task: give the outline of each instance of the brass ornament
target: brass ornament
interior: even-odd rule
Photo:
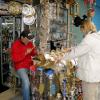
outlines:
[[[45,60],[44,54],[40,53],[37,57],[33,58],[33,61],[35,61],[37,66],[43,66],[46,62],[46,58]]]
[[[22,10],[22,6],[19,2],[11,1],[8,3],[8,12],[13,15],[16,15],[21,14]]]
[[[43,83],[40,83],[39,85],[39,89],[38,90],[40,94],[41,95],[42,95],[44,91],[44,87],[45,87]]]

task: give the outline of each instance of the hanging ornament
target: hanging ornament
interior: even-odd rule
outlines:
[[[93,17],[95,13],[95,12],[94,8],[90,8],[87,12],[87,16],[89,17]]]
[[[84,4],[87,5],[89,3],[91,5],[93,5],[95,2],[95,0],[84,0]]]
[[[75,16],[79,15],[80,10],[79,12],[80,6],[78,2],[75,3],[70,6],[70,15],[74,17]]]

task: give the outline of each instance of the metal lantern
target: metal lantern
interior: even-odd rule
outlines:
[[[42,67],[38,67],[37,70],[38,70],[39,78],[39,85],[38,90],[41,96],[43,94],[44,90],[44,68]]]
[[[57,92],[57,85],[55,81],[55,74],[54,70],[50,69],[48,69],[45,71],[46,77],[47,75],[47,78],[48,82],[47,80],[46,84],[48,87],[46,88],[49,88],[45,91],[47,91],[46,94],[46,95],[48,98],[50,100],[54,98],[55,98],[55,96]]]
[[[35,77],[35,81],[34,79],[35,83],[33,87],[33,91],[31,92],[34,92],[32,98],[32,100],[35,100],[33,99],[38,100],[42,100],[42,96],[44,91],[44,68],[40,66],[38,67],[37,68]],[[35,87],[34,88],[34,86],[35,86]]]

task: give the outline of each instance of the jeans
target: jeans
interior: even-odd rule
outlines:
[[[28,76],[28,70],[23,68],[24,69],[19,69],[17,72],[18,76],[20,77],[22,84],[22,90],[23,100],[30,100],[30,84]]]

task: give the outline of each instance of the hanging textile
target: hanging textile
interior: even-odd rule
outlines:
[[[88,3],[92,5],[95,3],[95,0],[84,0],[84,4],[87,5]]]

